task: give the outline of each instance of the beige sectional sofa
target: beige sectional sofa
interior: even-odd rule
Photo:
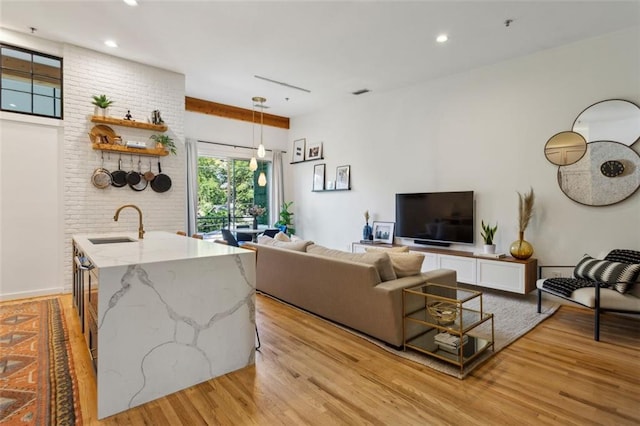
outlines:
[[[296,242],[295,245],[279,244],[279,247],[272,245],[245,243],[257,251],[256,286],[257,290],[330,320],[362,332],[397,347],[403,345],[403,336],[402,289],[413,287],[425,282],[433,282],[453,286],[457,285],[455,271],[443,269],[382,281],[379,269],[388,267],[375,259],[389,259],[386,253],[369,253],[359,258],[351,253],[336,256],[315,254],[310,242]],[[321,253],[326,250],[314,250]],[[351,261],[340,257],[351,258]]]

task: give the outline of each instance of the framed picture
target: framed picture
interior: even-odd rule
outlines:
[[[306,139],[302,139],[294,140],[293,145],[292,163],[294,163],[301,162],[305,160],[305,149]]]
[[[336,175],[335,188],[336,190],[341,189],[350,189],[350,168],[349,164],[344,166],[338,166],[336,169]]]
[[[373,240],[383,243],[393,244],[394,238],[394,234],[395,222],[380,222],[374,221],[372,233],[373,233]]]
[[[324,190],[325,174],[325,169],[326,165],[324,164],[319,164],[314,166],[313,185],[313,191],[320,191]]]
[[[323,154],[322,143],[323,142],[319,142],[319,143],[310,144],[306,147],[306,151],[305,160],[312,160],[321,159]]]

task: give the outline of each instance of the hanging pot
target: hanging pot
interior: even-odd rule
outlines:
[[[131,162],[132,170],[128,172],[126,177],[126,181],[130,186],[135,185],[137,185],[142,179],[142,178],[141,174],[133,169],[133,158],[131,158]]]
[[[102,154],[101,163],[101,167],[95,169],[91,178],[92,183],[96,188],[100,189],[104,189],[110,186],[112,182],[112,177],[109,171],[103,167],[104,165],[104,159]]]
[[[129,184],[129,187],[135,191],[143,191],[148,186],[148,182],[143,176],[141,172],[141,163],[139,159],[138,164],[138,173],[140,177],[140,181],[136,184]]]
[[[115,187],[122,187],[126,185],[127,183],[127,172],[121,169],[121,156],[118,161],[118,170],[115,171],[111,173],[112,177],[112,185]]]
[[[160,161],[158,158],[158,167],[159,173],[155,177],[151,183],[151,187],[155,192],[162,193],[168,191],[171,187],[172,183],[170,177],[167,175],[162,173]]]
[[[144,178],[147,182],[151,182],[155,178],[155,174],[152,172],[151,167],[151,161],[149,161],[149,170],[143,174]]]

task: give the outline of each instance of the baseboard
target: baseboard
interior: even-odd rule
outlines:
[[[67,289],[60,287],[53,287],[55,288],[42,289],[30,291],[19,292],[0,294],[0,302],[13,300],[30,298],[51,295],[55,295],[65,293],[69,293],[71,289]]]

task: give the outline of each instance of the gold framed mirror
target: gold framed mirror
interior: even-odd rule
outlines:
[[[580,160],[583,157],[587,150],[587,143],[585,139],[581,134],[571,131],[563,131],[551,137],[547,142],[544,149],[545,157],[553,164],[560,166],[573,164]]]

